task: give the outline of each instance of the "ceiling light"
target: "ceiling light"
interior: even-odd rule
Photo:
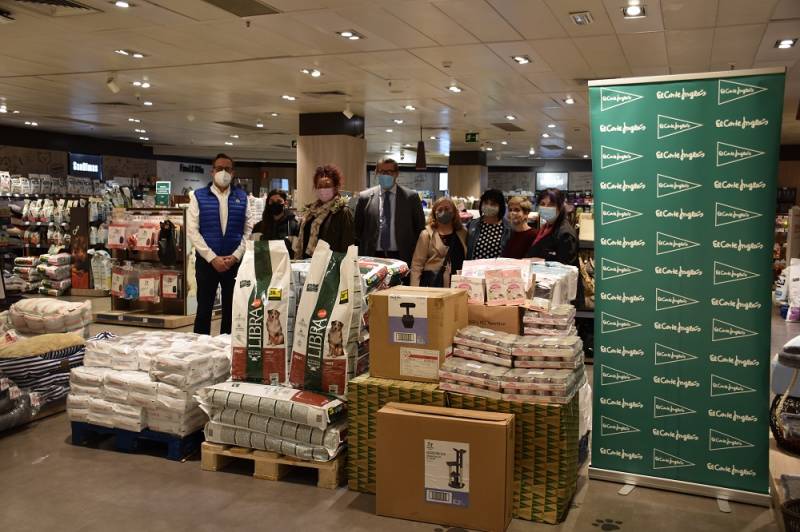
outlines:
[[[129,117],[128,120],[128,122],[135,123],[140,123],[141,121],[140,119],[136,119],[136,118]]]
[[[34,121],[30,122],[30,124],[32,127],[37,127],[39,125],[38,122]]]
[[[134,50],[126,49],[117,49],[114,53],[125,56],[129,56],[136,59],[141,59],[147,56],[142,53]]]
[[[233,134],[229,136],[232,138],[237,139],[239,138],[239,135],[237,134]]]
[[[550,134],[548,133],[543,133],[542,136],[544,138],[550,138]]]
[[[114,6],[121,8],[128,8],[132,6],[129,2],[122,0],[118,0],[114,2]]]
[[[362,34],[359,33],[354,30],[346,30],[344,31],[336,32],[336,34],[343,38],[350,40],[359,40],[365,38]]]
[[[283,96],[282,94],[282,99],[289,101],[295,101],[296,99],[296,97],[290,95],[284,94]]]
[[[404,147],[410,148],[408,147],[413,147],[413,145],[409,143],[405,143],[407,144],[404,144]]]
[[[149,141],[149,137],[141,136],[140,135],[139,140],[145,141]]]
[[[404,109],[408,111],[415,111],[416,109],[416,107],[412,105],[409,104],[405,106]]]
[[[794,47],[798,39],[794,38],[795,39],[783,39],[776,41],[774,47],[780,49],[788,49]]]
[[[388,149],[384,151],[386,152],[384,153],[388,154],[392,153],[391,150],[392,149]]]
[[[233,146],[233,142],[227,141],[226,141],[223,143],[227,146]]]
[[[7,113],[7,106],[4,104],[0,104],[0,113],[4,113],[3,114]]]
[[[387,133],[393,133],[393,129],[389,128],[388,128],[384,131]]]
[[[429,139],[432,140],[438,140],[436,136],[430,136]]]
[[[130,53],[126,50],[122,49],[118,49],[114,51],[116,54],[128,56],[129,54]]]
[[[279,113],[275,112],[271,113],[271,116],[274,117],[278,117],[279,115]]]
[[[145,57],[145,55],[139,52],[134,52],[131,56],[136,59],[141,59]]]
[[[486,151],[493,151],[493,148],[490,146],[488,146],[484,149],[486,149]]]
[[[585,154],[582,156],[584,159],[589,158],[589,155],[587,154]]]
[[[404,123],[404,120],[400,119],[394,119],[393,122],[398,125],[400,125]]]
[[[145,106],[153,106],[153,102],[151,101],[144,101],[143,104]]]
[[[516,117],[514,115],[508,114],[510,115],[506,115],[505,118],[510,121],[516,120]]]
[[[457,94],[462,92],[462,89],[456,85],[454,83],[452,86],[451,84],[448,88],[449,91]]]
[[[535,154],[535,150],[532,146],[529,150],[529,155],[533,155]]]
[[[29,121],[25,121],[25,125],[31,125],[31,122]]]
[[[573,12],[569,14],[572,21],[577,25],[587,25],[593,23],[593,17],[589,11],[582,11],[580,12]]]
[[[263,128],[264,126],[263,122],[260,120],[259,119],[256,123],[256,127],[259,128]]]
[[[575,102],[574,98],[570,97],[568,97],[564,99],[564,103],[568,105],[573,105]]]
[[[567,145],[566,148],[568,150],[572,150],[573,148],[573,146],[571,145]]]
[[[16,110],[12,111],[12,114],[19,114],[20,112],[19,110]]]
[[[504,145],[508,145],[508,142],[505,140],[504,140],[500,142],[502,143],[500,144]]]
[[[134,81],[133,80],[132,85],[137,87],[141,87],[142,83],[141,81]]]
[[[556,124],[551,123],[546,126],[550,129],[553,129],[557,127]]]
[[[629,19],[643,18],[646,16],[645,7],[642,5],[629,5],[629,6],[622,8],[624,18]]]
[[[520,65],[525,65],[531,63],[531,60],[529,56],[525,55],[517,55],[512,57],[512,59]]]
[[[322,72],[319,70],[315,68],[310,69],[306,68],[302,68],[301,72],[312,77],[313,77],[317,78],[322,76]]]
[[[143,134],[148,132],[144,129],[134,129],[134,130],[135,131],[133,132]]]

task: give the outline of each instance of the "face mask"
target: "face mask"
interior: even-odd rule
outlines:
[[[436,219],[439,223],[444,224],[448,224],[452,222],[453,218],[453,213],[448,210],[446,211],[436,211]]]
[[[283,213],[284,209],[284,205],[281,203],[274,202],[276,203],[271,203],[269,206],[269,211],[271,215],[276,216]]]
[[[316,189],[316,193],[318,198],[321,202],[325,203],[331,200],[335,195],[335,188],[319,188],[321,189]]]
[[[557,209],[554,207],[544,206],[542,207],[538,207],[538,211],[541,219],[549,223],[553,221],[557,216]]]
[[[498,215],[499,211],[499,207],[497,206],[485,205],[481,210],[482,215],[486,217],[495,217]]]
[[[218,187],[223,188],[227,188],[230,184],[232,179],[232,175],[228,172],[224,170],[220,170],[214,174],[214,182]]]
[[[387,190],[391,188],[394,184],[394,178],[392,175],[384,174],[378,174],[378,183],[382,189]]]

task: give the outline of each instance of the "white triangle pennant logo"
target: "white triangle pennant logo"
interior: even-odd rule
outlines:
[[[740,162],[763,155],[766,152],[722,142],[717,142],[717,147],[716,151],[717,155],[716,162],[716,166],[719,167]]]
[[[700,301],[658,288],[656,288],[656,310],[660,311],[682,307],[693,305],[698,303]]]
[[[604,169],[634,161],[643,157],[642,155],[615,148],[605,146],[601,146],[601,169]]]
[[[601,333],[612,333],[640,327],[641,323],[634,322],[611,314],[606,312],[601,312]]]
[[[715,226],[717,227],[745,221],[761,217],[762,214],[726,204],[720,202],[716,202],[715,215]]]
[[[638,376],[632,374],[603,364],[601,367],[601,386],[606,386],[641,380]]]
[[[689,408],[656,396],[654,396],[654,418],[661,418],[693,414],[697,412]]]
[[[756,390],[752,388],[724,378],[714,374],[711,375],[710,396],[713,397],[735,395],[755,392]]]
[[[714,265],[714,275],[713,284],[718,285],[743,281],[759,277],[759,274],[723,263],[715,260]]]
[[[749,84],[727,80],[720,79],[718,82],[718,105],[724,105],[731,102],[752,96],[767,91],[767,88]]]
[[[754,445],[743,440],[722,432],[713,429],[709,429],[709,451],[716,451],[732,449],[750,448],[754,447]]]
[[[661,198],[702,187],[702,185],[697,183],[661,174],[657,174],[657,198]]]
[[[714,318],[712,322],[712,342],[724,341],[756,336],[758,333],[732,324],[718,319]]]
[[[687,132],[699,128],[703,126],[703,124],[698,123],[687,120],[659,114],[657,118],[657,138],[661,139]]]
[[[641,431],[637,428],[606,416],[601,416],[601,436],[610,436],[623,434],[640,432]]]
[[[601,258],[601,280],[607,280],[617,278],[638,273],[642,271],[641,269],[604,258]]]
[[[605,202],[601,202],[601,225],[606,225],[639,217],[642,213]]]
[[[653,469],[665,469],[689,467],[695,466],[695,464],[661,450],[653,448]]]
[[[643,98],[644,96],[628,92],[612,89],[600,88],[601,112],[634,102]]]
[[[665,233],[657,232],[657,249],[656,254],[661,255],[685,250],[700,246],[700,243],[695,242],[671,235]]]
[[[694,360],[696,360],[698,357],[670,347],[655,342],[655,347],[654,351],[655,355],[655,365],[665,365],[680,362],[684,362]]]

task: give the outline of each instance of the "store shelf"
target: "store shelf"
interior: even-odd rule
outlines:
[[[17,226],[34,227],[42,227],[58,225],[62,227],[69,227],[70,224],[67,222],[63,222],[59,224],[55,222],[15,222],[12,218],[11,225]]]
[[[75,199],[94,197],[97,194],[77,194],[54,192],[49,193],[21,194],[0,194],[0,199],[50,199],[54,198],[63,199]]]

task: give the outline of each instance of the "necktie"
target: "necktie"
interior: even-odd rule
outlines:
[[[390,247],[391,243],[391,204],[390,198],[392,193],[388,190],[384,192],[383,203],[381,226],[380,242],[383,251],[391,251]]]

